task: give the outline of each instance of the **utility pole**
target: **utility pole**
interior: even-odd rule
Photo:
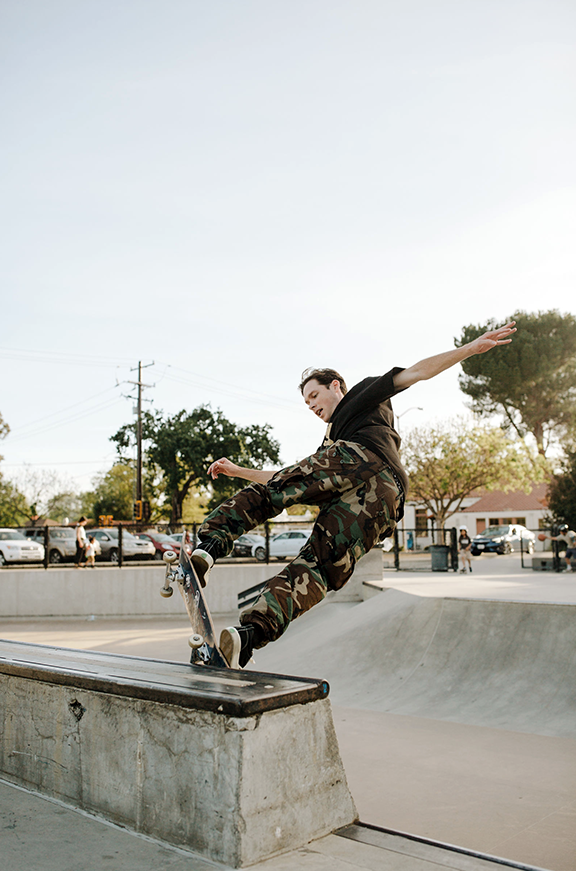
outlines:
[[[142,383],[142,369],[147,368],[154,365],[154,362],[143,366],[141,361],[138,362],[138,380],[127,382],[137,386],[138,390],[137,397],[137,459],[135,520],[139,521],[144,520],[143,501],[142,474],[143,457],[142,456],[142,388],[154,386]]]
[[[139,360],[138,367],[138,376],[137,423],[137,468],[136,491],[136,501],[142,501],[142,364]]]

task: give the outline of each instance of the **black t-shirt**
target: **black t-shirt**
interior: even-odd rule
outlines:
[[[325,447],[340,439],[357,443],[376,453],[397,474],[406,495],[408,488],[408,479],[399,459],[400,437],[394,428],[394,415],[390,401],[391,397],[403,391],[394,388],[393,376],[405,370],[395,367],[383,376],[366,378],[350,389],[336,407],[329,423],[322,446]]]

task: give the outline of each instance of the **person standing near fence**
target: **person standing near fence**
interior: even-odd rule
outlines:
[[[79,520],[76,526],[76,552],[74,561],[76,568],[85,568],[87,538],[85,528],[84,528],[87,521],[86,517],[82,516]]]
[[[199,531],[200,541],[191,558],[203,586],[215,561],[229,553],[236,538],[295,504],[314,505],[321,507],[310,538],[292,562],[268,582],[258,601],[240,616],[240,626],[223,629],[219,646],[230,667],[246,666],[254,650],[280,638],[291,622],[323,599],[330,590],[340,589],[352,575],[356,562],[381,539],[391,536],[402,514],[408,480],[399,457],[400,438],[395,429],[390,398],[418,382],[429,379],[473,355],[484,353],[510,342],[516,326],[512,323],[488,332],[462,347],[422,360],[407,369],[394,368],[382,376],[365,378],[348,391],[343,377],[334,369],[306,369],[299,387],[307,407],[328,426],[321,448],[300,462],[276,472],[249,469],[235,465],[226,456],[212,463],[208,471],[213,479],[222,474],[252,482],[206,517]]]

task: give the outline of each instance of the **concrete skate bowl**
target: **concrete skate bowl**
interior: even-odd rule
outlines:
[[[552,736],[576,737],[576,606],[569,605],[420,597],[390,589],[366,601],[345,609],[326,604],[300,619],[280,641],[256,653],[258,670],[321,676],[330,682],[332,702],[337,705]]]

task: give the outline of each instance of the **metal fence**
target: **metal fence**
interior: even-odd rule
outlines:
[[[402,528],[395,529],[394,536],[379,543],[383,551],[384,570],[405,571],[457,571],[459,567],[457,528],[423,530]],[[197,541],[198,523],[175,529],[167,524],[158,524],[153,527],[121,522],[113,526],[93,527],[87,529],[88,534],[98,533],[102,539],[108,537],[108,541],[101,540],[102,553],[96,556],[96,562],[122,567],[126,563],[133,564],[162,559],[163,551],[170,548],[178,551],[181,543],[175,537],[174,544],[159,539],[186,534],[188,543],[195,545]],[[43,565],[45,569],[74,563],[76,551],[76,538],[75,527],[4,527],[0,532],[0,565],[23,567],[30,564]],[[248,535],[257,537],[254,546],[241,552],[240,559],[269,563],[276,559],[292,559],[305,541],[305,534],[313,528],[310,520],[299,520],[296,515],[287,522],[270,521],[251,531]],[[566,546],[561,542],[539,539],[539,533],[551,534],[557,530],[533,529],[534,539],[528,542],[522,538],[514,545],[514,551],[518,552],[522,568],[561,572],[565,565],[562,554]],[[10,531],[19,533],[31,542],[43,545],[44,551],[43,558],[30,559],[30,552],[21,561],[12,561],[1,535]],[[132,536],[141,539],[146,536],[155,541],[154,550],[146,554],[136,552]],[[293,545],[279,550],[280,540],[295,539],[283,543]],[[239,549],[235,548],[229,560],[239,559]]]
[[[179,551],[182,536],[186,534],[186,542],[193,546],[197,543],[199,523],[174,528],[167,524],[148,525],[129,523],[118,523],[110,526],[86,527],[86,533],[97,540],[101,552],[96,554],[95,562],[99,564],[111,564],[122,569],[125,563],[133,565],[162,559],[163,553],[170,548]],[[74,565],[76,554],[76,526],[22,527],[3,527],[0,531],[0,565],[18,568],[43,565],[45,569]],[[270,542],[278,536],[298,530],[298,538],[287,558],[293,558],[304,542],[304,529],[311,530],[312,521],[299,521],[297,517],[292,521],[270,521],[250,532],[249,536],[259,536],[261,546],[253,549],[258,554],[252,553],[244,558],[268,563],[275,558]],[[155,548],[148,553],[136,552],[144,549],[135,545],[134,538],[140,541],[150,542]],[[2,534],[17,533],[17,539],[13,539],[9,548],[10,538],[2,539]],[[43,557],[37,555],[39,548],[33,548],[35,544],[43,546]],[[165,539],[175,535],[173,544]],[[27,540],[25,546],[21,535]]]
[[[432,529],[424,530],[400,527],[396,532],[389,550],[385,546],[384,564],[385,570],[408,571],[457,571],[459,557],[457,537],[459,532],[454,528],[441,530]],[[527,530],[533,537],[528,540],[520,536],[514,542],[505,541],[495,549],[489,548],[484,552],[496,555],[517,554],[521,568],[548,571],[562,571],[565,566],[563,555],[566,546],[563,542],[551,541],[549,536],[558,532],[549,527]],[[449,551],[442,556],[442,548],[438,545],[444,545]],[[541,533],[547,536],[543,541],[538,538]],[[480,551],[473,552],[476,557]]]
[[[380,544],[384,552],[384,570],[407,571],[458,571],[457,529],[453,528],[435,528],[427,531],[425,535],[419,530],[402,527],[396,529],[393,536]]]

